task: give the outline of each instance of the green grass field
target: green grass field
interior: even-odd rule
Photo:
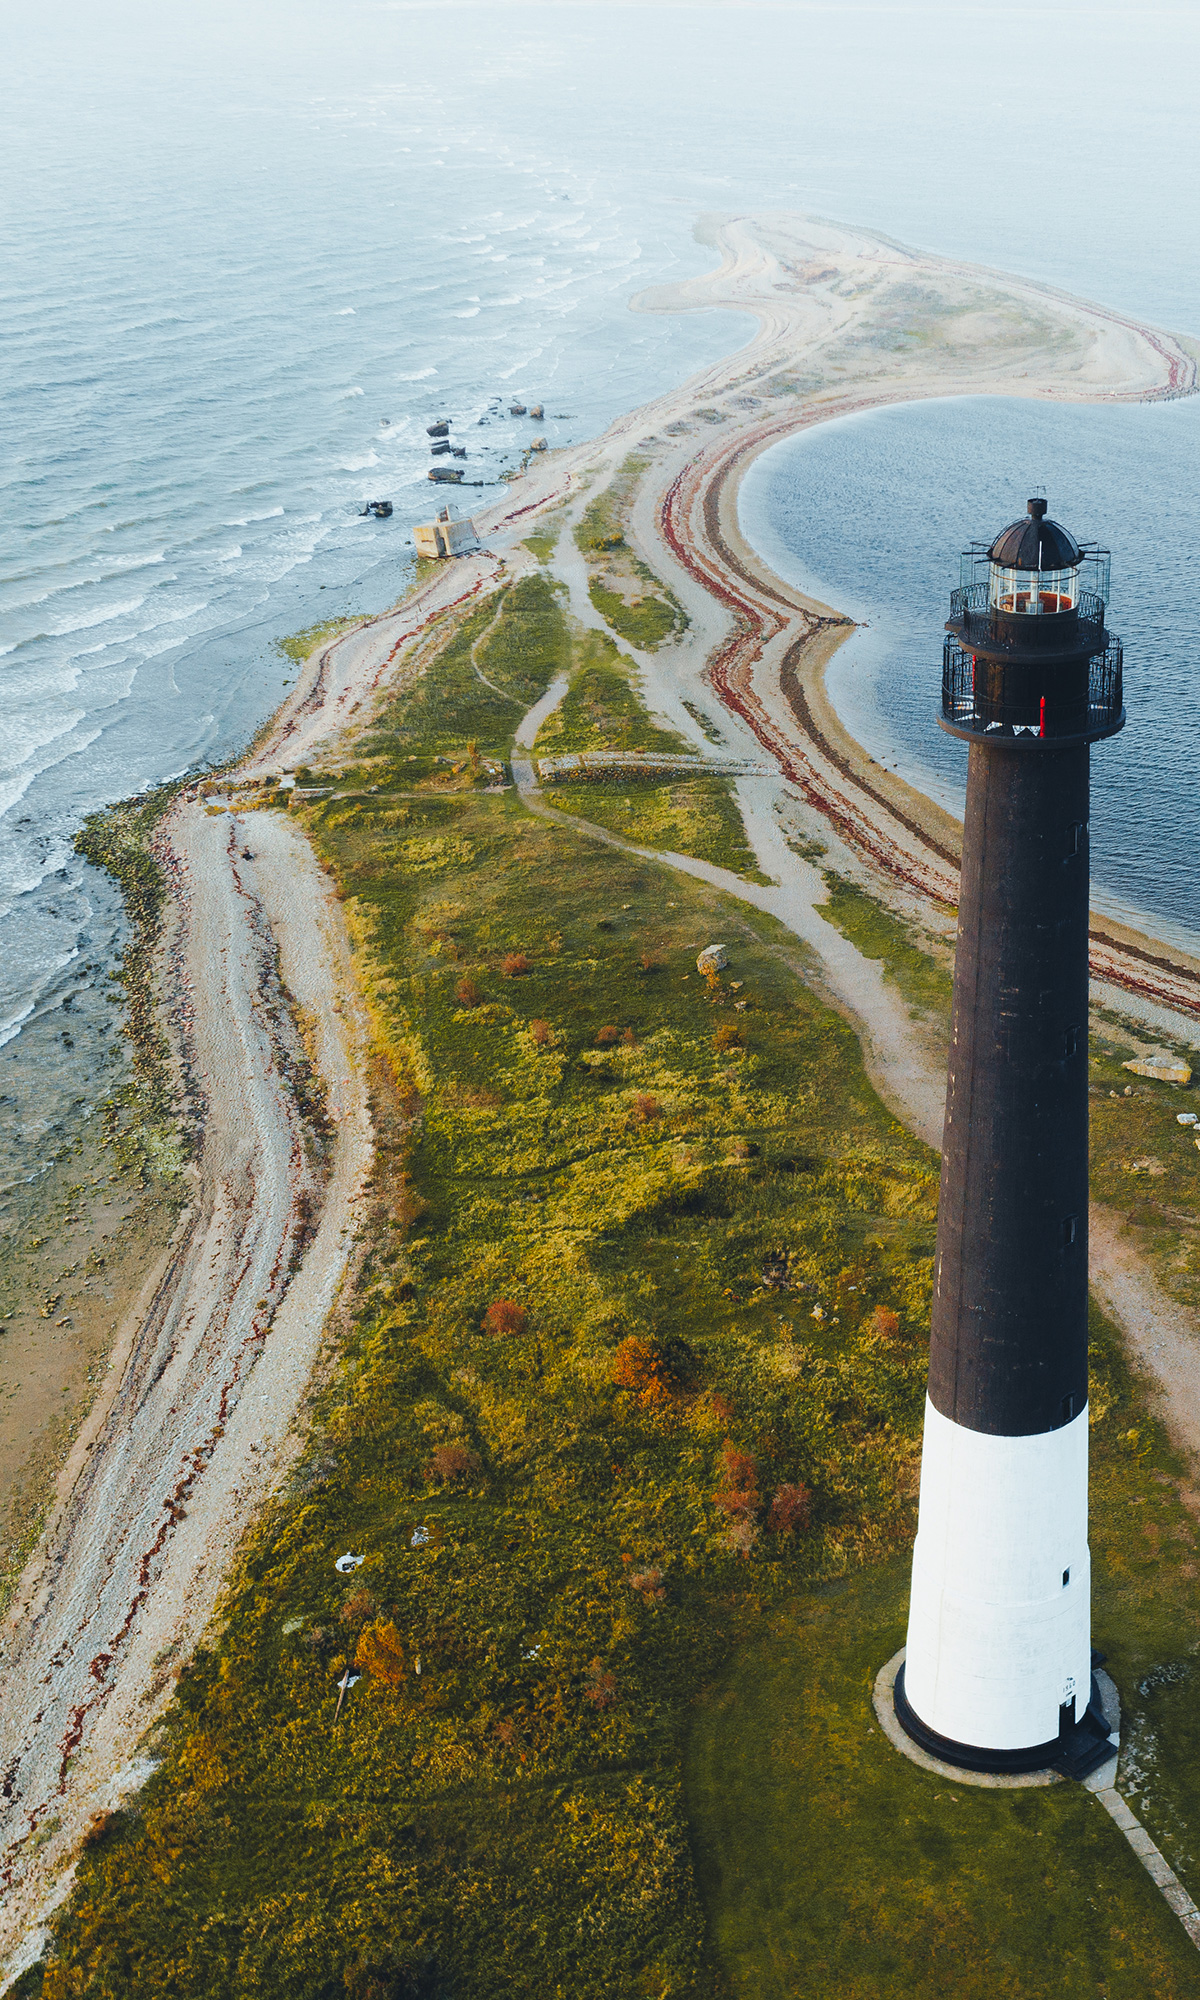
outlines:
[[[568,815],[593,822],[639,845],[694,856],[762,884],[769,880],[757,866],[729,780],[718,776],[682,779],[633,779],[616,783],[591,781],[547,786],[543,793],[546,803]]]
[[[891,1118],[868,1084],[855,1037],[802,983],[776,925],[709,889],[471,786],[467,744],[502,755],[516,717],[566,663],[578,671],[552,746],[669,747],[605,642],[577,657],[554,593],[536,578],[468,615],[439,658],[377,717],[347,778],[382,790],[294,807],[339,885],[374,1026],[378,1158],[336,1356],[313,1399],[303,1462],[248,1544],[219,1628],[185,1673],[157,1744],[162,1766],[126,1812],[98,1822],[69,1904],[55,1917],[56,1956],[21,1982],[27,1995],[393,2000],[753,2000],[805,1994],[1200,1995],[1200,1958],[1096,1802],[1076,1787],[1003,1795],[936,1783],[888,1748],[872,1725],[870,1681],[901,1640],[923,1405],[937,1162]],[[1200,1828],[1200,1583],[1179,1471],[1104,1321],[1093,1324],[1095,1626],[1127,1708],[1133,1804],[1194,1891],[1193,1830]],[[733,964],[713,986],[696,972],[696,951],[719,937]],[[360,1674],[335,1725],[336,1681],[351,1662]],[[423,793],[451,758],[466,789]],[[345,1580],[332,1567],[345,1550],[365,1559]]]
[[[1077,1784],[1012,1791],[985,1790],[925,1773],[896,1752],[879,1730],[869,1697],[876,1672],[904,1639],[908,1565],[897,1561],[808,1593],[762,1618],[760,1632],[701,1699],[689,1745],[685,1788],[717,1977],[738,2000],[796,2000],[911,1995],[916,2000],[1012,1996],[1012,2000],[1140,2000],[1200,1992],[1196,1949],[1096,1800]]]
[[[643,650],[654,650],[671,637],[682,634],[689,625],[687,614],[673,594],[625,542],[624,530],[625,515],[648,461],[635,455],[627,459],[612,482],[587,506],[575,530],[575,541],[594,572],[588,581],[591,603],[618,636]],[[608,579],[626,584],[629,595],[611,587]]]

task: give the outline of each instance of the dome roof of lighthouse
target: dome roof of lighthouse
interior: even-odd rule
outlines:
[[[1059,524],[1046,518],[1046,500],[1030,499],[1027,517],[1010,524],[993,542],[988,553],[991,560],[1005,567],[1029,570],[1074,568],[1081,560],[1081,550],[1073,536]]]

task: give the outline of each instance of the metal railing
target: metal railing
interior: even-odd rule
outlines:
[[[1120,725],[1123,709],[1123,650],[1121,640],[1112,637],[1104,651],[1089,660],[1086,686],[1067,696],[1057,690],[1058,674],[1048,674],[1044,688],[1022,676],[1025,684],[1018,695],[1010,695],[1003,674],[988,674],[986,687],[973,655],[948,635],[943,650],[942,717],[957,729],[980,735],[1029,736],[1046,740],[1092,738],[1113,733]]]
[[[1081,548],[1080,579],[1086,576],[1094,593],[1107,605],[1111,589],[1111,555],[1108,549],[1097,543],[1082,543]],[[991,561],[989,544],[985,542],[974,542],[960,554],[960,583],[966,587],[981,581],[986,585],[990,576]]]
[[[1019,639],[1013,639],[1010,620],[1022,614],[999,614],[1004,623],[998,622],[996,610],[989,602],[989,582],[985,580],[958,588],[951,593],[951,620],[963,622],[963,640],[967,643],[974,637],[979,644],[1005,651],[1027,644],[1029,635],[1023,632]],[[1077,605],[1077,636],[1080,647],[1090,641],[1099,652],[1105,642],[1104,625],[1105,601],[1095,593],[1081,591]],[[1031,626],[1041,621],[1038,616],[1025,614],[1020,621]],[[1049,628],[1044,626],[1039,636],[1044,638]]]

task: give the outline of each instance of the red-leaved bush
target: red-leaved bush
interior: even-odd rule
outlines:
[[[617,1348],[613,1358],[612,1378],[615,1386],[636,1396],[644,1408],[665,1407],[670,1401],[671,1387],[669,1373],[660,1354],[646,1342],[636,1336],[629,1336]]]
[[[757,1463],[753,1456],[740,1450],[727,1440],[720,1455],[721,1485],[714,1497],[717,1505],[732,1516],[749,1517],[756,1512],[760,1504]]]
[[[614,1025],[608,1025],[600,1028],[596,1036],[596,1042],[598,1046],[605,1047],[611,1046],[620,1039],[620,1029]]]
[[[517,1335],[523,1332],[527,1324],[528,1315],[524,1307],[510,1300],[500,1299],[490,1304],[484,1315],[483,1326],[486,1332],[498,1336]]]
[[[898,1314],[886,1307],[879,1305],[874,1310],[871,1323],[873,1330],[878,1337],[888,1343],[896,1342],[900,1334],[900,1320]]]
[[[782,1484],[776,1491],[770,1504],[767,1519],[768,1530],[776,1534],[792,1534],[808,1528],[811,1515],[811,1496],[808,1488],[801,1483]]]
[[[633,1111],[634,1115],[639,1121],[644,1123],[654,1121],[662,1115],[659,1103],[655,1096],[643,1093],[638,1095],[634,1100]]]
[[[465,976],[456,983],[455,996],[459,1006],[465,1009],[472,1009],[478,1006],[480,1001],[480,993],[476,982],[469,976]]]
[[[596,1707],[602,1710],[611,1706],[615,1696],[616,1680],[612,1672],[604,1670],[602,1661],[597,1658],[592,1661],[583,1689],[584,1697]]]
[[[550,1022],[544,1019],[533,1019],[529,1025],[529,1032],[536,1046],[545,1047],[553,1044],[555,1037],[553,1028]]]
[[[530,963],[526,955],[522,952],[515,952],[505,956],[501,968],[503,976],[507,978],[513,978],[527,974],[530,970]]]

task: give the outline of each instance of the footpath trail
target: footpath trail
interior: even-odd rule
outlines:
[[[0,1636],[0,1962],[0,1985],[37,1954],[40,1917],[70,1886],[70,1857],[90,1819],[141,1782],[136,1749],[211,1613],[244,1532],[287,1466],[296,1412],[343,1272],[372,1144],[361,1057],[367,1038],[339,907],[302,833],[279,812],[217,814],[185,799],[162,830],[162,854],[174,889],[167,994],[172,1033],[201,1134],[188,1211],[117,1341],[101,1398],[61,1477],[58,1506]],[[755,455],[787,432],[862,408],[929,395],[992,393],[1134,400],[1194,388],[1197,362],[1190,347],[1042,287],[919,254],[865,232],[779,215],[712,224],[719,269],[636,302],[641,310],[732,307],[758,320],[747,345],[586,443],[546,457],[476,518],[485,551],[438,567],[402,605],[314,648],[295,686],[242,767],[247,777],[294,769],[364,723],[378,694],[425,667],[452,616],[533,566],[521,538],[603,490],[636,450],[647,462],[628,516],[632,546],[683,602],[692,624],[682,643],[635,655],[649,704],[698,749],[707,747],[683,697],[719,714],[733,757],[773,760],[779,777],[738,779],[738,798],[767,886],[684,856],[633,848],[645,860],[701,878],[790,929],[807,978],[860,1028],[870,1075],[898,1115],[935,1146],[940,1139],[944,1064],[894,986],[822,915],[823,878],[787,845],[778,808],[808,812],[900,898],[953,900],[958,875],[954,825],[846,739],[822,694],[821,668],[847,625],[770,574],[739,537],[737,482]],[[1112,1217],[1098,1216],[1092,1244],[1096,1287],[1161,1382],[1179,1434],[1200,1446],[1200,1351],[1193,1327],[1136,1261]],[[1109,925],[1092,936],[1096,975],[1161,1023],[1200,1013],[1200,964]],[[285,989],[301,1003],[331,1110],[333,1142],[320,1168],[287,1077],[301,1050]],[[525,804],[581,836],[628,848],[617,836],[557,813],[539,797],[528,750],[565,681],[523,718],[514,766]],[[555,558],[575,618],[603,631],[568,525]],[[900,355],[889,330],[920,294],[929,336]],[[981,286],[998,308],[980,316]]]
[[[244,1532],[287,1463],[288,1436],[347,1257],[357,1197],[371,1156],[370,1124],[358,1050],[365,1038],[339,909],[304,837],[278,813],[212,814],[196,803],[180,806],[165,827],[160,848],[174,881],[177,930],[171,949],[171,1004],[191,1085],[205,1107],[193,1194],[164,1269],[115,1352],[108,1384],[62,1480],[62,1502],[5,1628],[0,1740],[0,1953],[42,1912],[48,1887],[96,1810],[108,1809],[145,1774],[132,1753],[174,1685],[170,1670],[199,1640]],[[312,1165],[299,1110],[283,1078],[302,1052],[284,987],[309,1011],[334,1134],[325,1172]]]

